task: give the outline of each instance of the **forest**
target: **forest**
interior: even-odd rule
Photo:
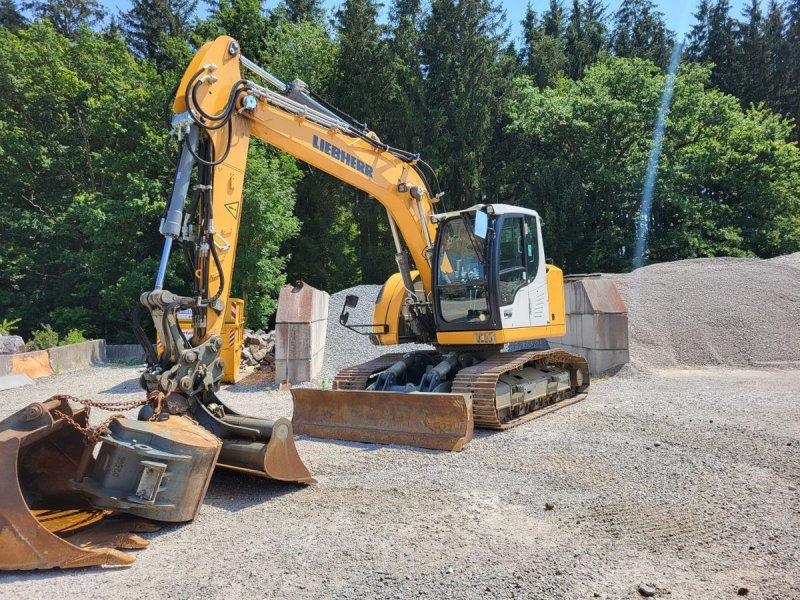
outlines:
[[[599,0],[552,1],[540,15],[529,7],[516,40],[500,3],[489,0],[393,0],[385,7],[372,0],[345,0],[332,12],[318,0],[286,0],[267,11],[260,0],[218,0],[200,15],[196,0],[134,0],[129,11],[111,13],[95,0],[0,0],[0,154],[5,170],[0,182],[0,319],[25,334],[49,324],[56,332],[130,341],[130,313],[141,292],[152,288],[161,246],[158,224],[172,185],[176,147],[168,138],[166,103],[196,48],[223,33],[239,40],[243,54],[283,80],[303,79],[317,94],[368,126],[391,145],[416,152],[434,169],[448,211],[487,201],[532,207],[543,216],[546,253],[568,273],[631,271],[645,175],[670,57],[678,43],[681,55],[657,167],[645,263],[714,256],[770,257],[800,250],[800,153],[796,123],[800,113],[800,0],[749,2],[742,14],[733,14],[729,0],[699,0],[687,39],[678,39],[651,0],[625,0],[612,12]],[[385,212],[375,200],[255,140],[251,144],[233,294],[247,299],[250,326],[266,325],[274,313],[278,288],[299,279],[330,293],[359,283],[382,283],[396,268]],[[170,263],[169,288],[179,292],[189,275],[177,257]]]

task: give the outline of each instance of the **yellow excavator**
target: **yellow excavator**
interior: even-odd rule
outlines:
[[[501,204],[482,204],[448,213],[426,179],[427,166],[417,155],[391,147],[366,128],[317,97],[299,79],[285,84],[243,56],[236,40],[224,36],[201,47],[176,90],[171,128],[181,147],[173,189],[159,228],[165,240],[153,291],[143,292],[133,328],[149,359],[140,381],[147,393],[141,401],[103,405],[66,396],[35,403],[0,423],[0,569],[33,569],[131,563],[133,558],[117,548],[137,548],[147,543],[134,532],[153,529],[152,521],[180,522],[194,519],[216,466],[288,482],[314,483],[294,446],[294,431],[322,437],[458,450],[472,438],[473,425],[501,430],[582,399],[590,381],[585,359],[560,350],[500,352],[505,344],[561,336],[566,332],[562,271],[545,260],[539,215],[533,210]],[[368,336],[377,345],[419,342],[431,345],[431,350],[389,355],[340,371],[329,390],[293,389],[294,419],[263,419],[237,414],[216,395],[224,369],[220,334],[230,290],[242,211],[242,189],[251,135],[367,193],[385,207],[396,250],[398,272],[387,280],[376,300],[372,323],[350,324],[349,313],[359,298],[348,296],[339,323]],[[177,295],[164,288],[169,255],[179,243],[194,275],[192,295]],[[93,407],[120,410],[140,407],[136,420],[116,415],[92,428],[88,414]],[[158,356],[140,324],[147,312],[165,349]],[[179,310],[192,312],[193,335],[188,339],[176,321]],[[121,523],[108,517],[122,512],[147,520]]]

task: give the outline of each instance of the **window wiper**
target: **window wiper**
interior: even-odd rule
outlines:
[[[474,251],[483,266],[485,267],[486,263],[485,257],[483,252],[481,252],[480,243],[475,235],[469,218],[466,212],[461,214],[461,215],[469,238]]]

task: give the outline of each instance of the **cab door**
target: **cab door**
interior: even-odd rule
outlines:
[[[548,312],[546,279],[539,223],[537,217],[530,215],[509,215],[503,215],[497,242],[497,261],[496,294],[503,329],[546,325]]]

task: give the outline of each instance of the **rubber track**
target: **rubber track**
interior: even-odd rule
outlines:
[[[499,353],[476,365],[462,369],[454,378],[452,393],[472,394],[475,427],[500,430],[516,426],[583,399],[590,379],[587,361],[584,357],[558,349],[552,350]],[[500,375],[528,365],[551,365],[570,369],[571,391],[564,397],[554,397],[535,402],[532,410],[512,420],[501,422],[496,406],[495,391]],[[394,353],[383,355],[370,361],[338,371],[332,385],[333,389],[346,390],[364,390],[371,375],[387,368],[404,357],[407,353]],[[583,374],[582,385],[577,385],[577,371]]]
[[[583,393],[589,386],[589,374],[588,363],[584,357],[558,349],[553,350],[500,353],[474,366],[462,369],[456,376],[453,383],[452,393],[471,393],[473,402],[473,411],[475,426],[480,428],[502,430],[510,428],[581,400],[587,395]],[[553,396],[544,400],[532,402],[531,410],[525,414],[504,422],[500,420],[496,405],[496,388],[500,375],[527,366],[550,366],[550,365],[569,369],[571,388],[569,394]],[[577,382],[577,371],[582,372],[583,377],[580,387]]]

